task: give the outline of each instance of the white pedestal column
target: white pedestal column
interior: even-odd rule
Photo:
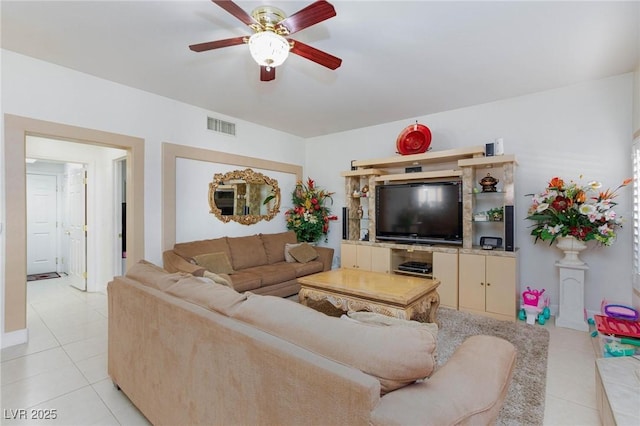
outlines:
[[[585,272],[588,268],[587,264],[579,265],[567,265],[557,261],[555,265],[559,268],[559,311],[555,323],[556,326],[575,329],[581,331],[588,331],[589,327],[585,319],[584,310],[584,284]]]

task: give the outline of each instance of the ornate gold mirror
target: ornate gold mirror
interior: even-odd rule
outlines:
[[[277,181],[250,169],[232,171],[225,174],[218,173],[214,175],[214,179],[209,185],[209,197],[210,213],[214,214],[218,219],[224,222],[234,221],[246,225],[254,224],[262,220],[271,220],[279,213],[280,201],[280,191]]]

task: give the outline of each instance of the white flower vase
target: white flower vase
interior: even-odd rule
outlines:
[[[572,236],[568,236],[564,237],[559,237],[556,239],[558,248],[564,251],[565,257],[558,262],[559,265],[571,265],[575,266],[584,265],[586,264],[578,257],[581,251],[587,248],[585,242],[579,240]]]

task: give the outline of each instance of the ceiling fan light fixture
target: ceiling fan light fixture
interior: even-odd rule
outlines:
[[[259,65],[269,67],[276,67],[282,64],[288,57],[290,46],[289,42],[283,37],[271,31],[264,31],[253,34],[250,38],[248,42],[250,53],[253,58]]]

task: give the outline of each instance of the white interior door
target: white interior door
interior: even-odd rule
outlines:
[[[52,175],[27,174],[27,274],[38,274],[52,272],[57,272],[56,252],[57,242],[56,234],[57,222],[57,196],[56,191],[57,177]]]
[[[65,233],[69,239],[69,276],[71,279],[71,285],[81,290],[86,290],[86,272],[87,268],[86,255],[86,168],[82,168],[69,170],[67,177],[67,210],[68,228]]]

